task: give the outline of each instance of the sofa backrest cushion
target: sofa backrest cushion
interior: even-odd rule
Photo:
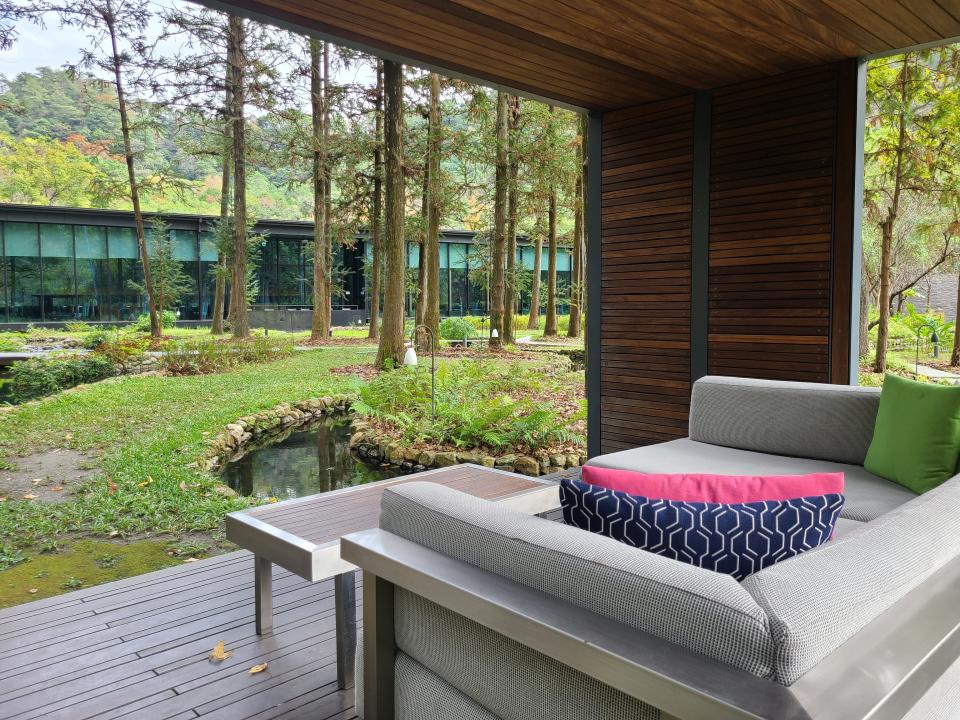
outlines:
[[[445,487],[421,481],[391,487],[383,494],[380,525],[385,530],[446,555],[536,589],[759,676],[770,677],[773,670],[773,643],[765,614],[754,599],[733,578],[631,548],[619,542],[552,521],[519,513]]]
[[[938,487],[815,550],[766,568],[744,580],[741,585],[767,610],[776,644],[775,680],[788,686],[921,583],[960,555],[960,475]]]
[[[708,376],[697,381],[693,386],[689,425],[690,438],[696,441],[760,452],[862,465],[872,439],[879,402],[879,389],[847,386]]]

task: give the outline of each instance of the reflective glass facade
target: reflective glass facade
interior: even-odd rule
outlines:
[[[131,213],[0,205],[0,322],[126,321],[146,312],[146,299],[136,287],[142,283],[142,270]],[[312,227],[309,223],[263,222],[254,230],[265,238],[249,258],[256,268],[258,287],[255,306],[309,308],[312,304]],[[208,320],[212,312],[217,254],[209,231],[211,219],[195,216],[166,217],[176,258],[190,284],[176,308],[182,320]],[[454,230],[440,242],[441,315],[487,314],[488,306],[487,282],[476,273],[485,264],[477,253],[486,251],[484,246],[472,245],[470,234]],[[365,309],[366,299],[364,249],[369,257],[369,244],[358,238],[354,247],[337,247],[334,252],[334,309]],[[558,253],[558,294],[562,299],[570,282],[570,254],[562,248]],[[533,268],[533,248],[518,247],[517,262]],[[408,244],[408,266],[415,270],[419,261],[417,244]],[[519,312],[529,311],[529,292],[520,298]],[[541,280],[546,283],[547,253],[544,249]]]

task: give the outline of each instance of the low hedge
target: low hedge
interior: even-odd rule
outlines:
[[[62,390],[82,384],[95,382],[116,375],[116,367],[111,360],[101,355],[92,354],[48,359],[44,358],[35,358],[14,363],[11,369],[11,398],[18,403],[56,393]]]

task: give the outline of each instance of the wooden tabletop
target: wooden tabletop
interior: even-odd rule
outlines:
[[[228,515],[226,527],[229,540],[308,579],[317,580],[353,568],[339,560],[339,538],[345,534],[378,527],[381,497],[386,489],[406,483],[421,481],[437,483],[481,498],[501,502],[518,512],[537,513],[552,509],[559,503],[556,483],[472,464],[462,464],[286,501]]]

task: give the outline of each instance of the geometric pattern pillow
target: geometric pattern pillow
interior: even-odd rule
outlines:
[[[783,500],[733,504],[686,502],[645,498],[571,480],[563,480],[559,489],[565,523],[581,529],[607,536],[635,547],[702,568],[731,575],[739,581],[764,568],[819,546],[830,540],[844,503],[843,494],[830,494]]]

